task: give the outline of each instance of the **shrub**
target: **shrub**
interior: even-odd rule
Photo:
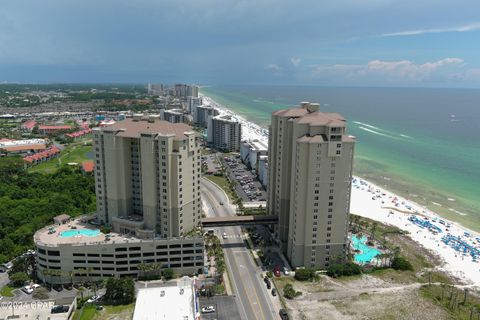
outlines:
[[[409,270],[412,271],[413,269],[413,267],[409,261],[405,258],[401,256],[395,256],[392,262],[392,268],[396,270],[400,270],[405,271]]]
[[[169,280],[173,278],[174,276],[174,271],[172,269],[168,268],[166,270],[165,268],[162,272],[163,277],[167,280]]]
[[[272,278],[273,277],[273,273],[270,271],[269,270],[266,274],[268,278]]]
[[[357,264],[351,263],[347,263],[343,264],[332,264],[327,270],[327,275],[334,278],[342,276],[347,276],[356,275],[361,273],[361,268]]]
[[[295,271],[295,275],[294,278],[299,281],[305,281],[310,280],[315,277],[315,270],[310,268],[305,268],[303,269],[299,269]]]
[[[300,296],[302,293],[302,292],[294,290],[293,286],[290,284],[286,284],[283,290],[284,292],[284,297],[288,299],[293,299],[296,297]]]

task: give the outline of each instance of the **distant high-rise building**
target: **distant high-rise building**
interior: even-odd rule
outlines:
[[[228,152],[239,152],[240,148],[241,136],[241,124],[238,119],[232,116],[228,115],[219,115],[212,117],[210,116],[208,120],[207,135],[207,140],[210,145],[215,148]]]
[[[190,96],[194,98],[198,98],[198,95],[199,87],[195,85],[188,85],[187,88],[187,96]]]
[[[193,114],[194,123],[199,126],[202,127],[206,128],[208,124],[208,121],[209,117],[214,117],[218,115],[219,115],[219,111],[215,108],[209,105],[200,105],[195,108]]]
[[[350,198],[353,159],[355,139],[346,134],[346,120],[337,113],[320,113],[318,104],[303,102],[300,107],[273,112],[270,129],[268,160],[269,158],[268,213],[279,217],[277,235],[287,256],[293,267],[303,266],[312,267],[327,267],[331,261],[345,258],[347,247],[347,228],[349,216]]]
[[[160,110],[161,119],[172,123],[187,123],[187,124],[192,122],[192,116],[187,112],[182,109],[171,109],[163,110],[164,109]]]
[[[202,97],[196,97],[188,96],[187,99],[187,109],[190,113],[194,114],[196,107],[200,106],[203,104],[203,100]]]
[[[155,84],[149,83],[147,88],[148,90],[148,94],[153,95],[161,95],[163,94],[165,89],[166,89],[165,85],[161,84]]]
[[[143,118],[140,114],[117,123],[111,126],[94,129],[94,152],[96,164],[96,182],[97,212],[100,222],[112,225],[115,232],[132,233],[139,237],[157,235],[163,238],[181,236],[199,224],[201,216],[200,185],[201,159],[199,142],[197,135],[188,125],[180,123],[174,124],[151,117]]]

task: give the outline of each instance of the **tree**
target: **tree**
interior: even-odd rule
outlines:
[[[15,287],[19,287],[24,285],[24,283],[30,280],[28,276],[25,272],[19,272],[12,274],[10,277],[10,279],[12,283]]]
[[[404,271],[413,270],[413,267],[409,261],[405,258],[401,256],[395,256],[392,262],[392,268],[396,270],[400,270]]]
[[[112,304],[128,304],[133,302],[135,298],[135,289],[133,280],[130,278],[112,278],[107,279],[106,288],[106,292],[104,296],[104,300]]]
[[[295,274],[294,278],[299,281],[305,281],[310,280],[315,277],[315,270],[310,268],[305,268],[303,269],[299,269],[295,270]]]
[[[162,273],[163,277],[167,280],[169,280],[173,278],[174,276],[174,272],[171,268],[167,268],[162,271]]]
[[[30,272],[29,267],[30,267],[27,260],[23,257],[17,257],[19,258],[13,260],[12,263],[12,268],[8,271],[9,275],[12,275],[16,273],[22,272],[27,274]]]
[[[356,275],[361,273],[361,268],[357,264],[349,262],[350,263],[340,264],[331,264],[327,270],[327,275],[334,278],[342,276],[347,276]]]

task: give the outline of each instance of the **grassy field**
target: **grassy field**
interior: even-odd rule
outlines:
[[[80,164],[85,161],[92,160],[88,157],[88,153],[92,151],[92,146],[87,146],[80,144],[73,144],[68,146],[61,152],[60,157],[44,162],[36,166],[32,167],[27,170],[30,172],[34,172],[51,173],[55,171],[62,165],[74,162]]]
[[[135,305],[134,303],[128,305],[108,306],[104,306],[104,310],[96,310],[96,305],[86,305],[81,309],[76,311],[73,317],[73,320],[130,320],[133,318],[133,314]]]
[[[11,287],[7,285],[6,285],[1,289],[0,294],[1,296],[8,297],[13,297],[14,295],[12,291],[16,288]]]
[[[225,191],[230,201],[232,202],[234,198],[234,196],[230,188],[230,185],[227,179],[223,176],[205,175],[206,178],[211,181],[215,183]]]

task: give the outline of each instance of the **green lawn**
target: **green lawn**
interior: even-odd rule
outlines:
[[[16,288],[11,287],[7,285],[6,285],[1,289],[0,294],[2,296],[9,297],[13,297],[14,295],[12,291]]]
[[[211,181],[215,183],[225,191],[230,201],[233,201],[233,197],[234,199],[232,192],[231,192],[229,183],[225,177],[224,176],[206,175],[205,176],[206,178]]]
[[[80,164],[85,161],[92,160],[86,155],[92,150],[92,146],[76,145],[68,145],[61,153],[60,157],[42,163],[36,166],[32,167],[27,170],[30,172],[36,172],[51,173],[55,171],[62,165],[74,162]]]
[[[96,305],[86,305],[81,309],[76,311],[74,315],[73,320],[114,320],[129,320],[133,318],[133,314],[135,305],[134,303],[128,305],[108,306],[104,306],[104,309],[100,311],[96,309]]]

